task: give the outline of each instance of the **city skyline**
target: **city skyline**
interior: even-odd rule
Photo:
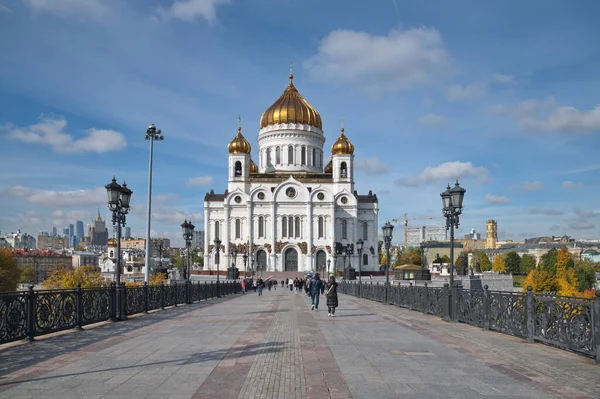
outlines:
[[[379,221],[441,214],[440,192],[457,177],[467,190],[460,236],[473,228],[483,233],[486,219],[498,219],[500,239],[569,234],[575,238],[598,238],[600,212],[594,200],[600,190],[595,176],[600,167],[594,160],[600,128],[600,108],[598,98],[600,53],[589,51],[600,31],[593,23],[600,6],[592,3],[504,1],[500,6],[464,0],[451,4],[417,1],[357,5],[340,2],[272,5],[271,0],[260,0],[251,5],[236,1],[176,1],[157,6],[95,0],[84,6],[65,1],[11,3],[0,6],[0,40],[6,60],[0,67],[0,134],[3,138],[0,185],[3,207],[0,222],[1,232],[21,230],[33,233],[93,219],[99,206],[112,236],[104,186],[114,175],[133,190],[132,211],[126,219],[134,237],[144,237],[148,157],[145,129],[151,122],[164,131],[165,140],[155,145],[152,235],[182,242],[180,224],[189,218],[201,229],[205,191],[226,179],[227,144],[235,135],[239,117],[256,159],[256,136],[260,115],[283,90],[292,58],[296,87],[322,115],[327,150],[338,135],[342,117],[347,135],[359,150],[355,159],[357,189],[373,188],[380,199]],[[394,232],[395,244],[403,241],[401,221]],[[309,32],[302,20],[309,20],[316,28]]]

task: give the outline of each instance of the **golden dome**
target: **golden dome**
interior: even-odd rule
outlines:
[[[117,242],[116,239],[112,238],[108,240],[107,246],[110,247],[115,247],[117,246]]]
[[[337,140],[334,143],[331,148],[332,154],[335,155],[343,154],[350,155],[354,153],[354,146],[348,139],[344,134],[344,128],[341,128],[341,133]]]
[[[228,145],[228,150],[230,154],[237,153],[243,153],[250,154],[251,150],[251,145],[244,137],[241,133],[241,127],[238,127],[238,134],[234,138]]]
[[[254,174],[258,173],[258,167],[254,161],[252,159],[250,162],[250,173]]]
[[[289,74],[290,82],[281,96],[261,115],[260,128],[282,123],[304,124],[316,127],[322,130],[322,121],[320,115],[300,94],[293,84],[293,75]]]
[[[332,160],[330,160],[328,164],[325,166],[324,171],[325,174],[332,174],[333,172],[333,167]]]

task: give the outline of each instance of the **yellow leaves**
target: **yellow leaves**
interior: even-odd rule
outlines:
[[[0,248],[0,292],[15,291],[17,287],[17,283],[19,280],[21,272],[18,267],[16,261],[14,254],[12,250],[8,248]]]
[[[108,283],[100,274],[95,267],[86,265],[76,269],[70,268],[55,268],[50,271],[49,276],[42,284],[44,288],[64,289],[69,288],[76,288],[79,283],[82,288],[103,286]]]
[[[495,272],[502,273],[506,271],[505,263],[504,258],[504,254],[498,254],[494,259],[492,266],[492,270]]]
[[[571,254],[566,247],[562,247],[557,253],[556,268],[556,275],[559,277],[563,277],[568,269],[573,267],[574,265]]]
[[[522,284],[523,290],[526,291],[528,286],[532,286],[532,291],[536,293],[552,292],[556,292],[558,287],[555,277],[545,270],[534,269],[528,273],[524,280]]]
[[[152,275],[151,273],[149,285],[160,285],[161,282],[165,282],[167,277],[165,274],[161,273],[153,273]]]

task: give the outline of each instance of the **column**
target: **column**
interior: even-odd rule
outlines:
[[[248,227],[248,233],[247,235],[248,239],[246,240],[249,246],[247,255],[249,255],[248,262],[251,262],[251,257],[250,257],[252,253],[251,249],[252,247],[254,235],[253,227],[254,223],[252,223],[253,213],[253,204],[252,200],[248,200],[246,204],[247,206],[247,219],[249,224]],[[249,265],[247,265],[246,270],[250,269]]]
[[[332,256],[335,252],[335,240],[336,242],[335,231],[336,226],[335,219],[335,199],[333,199],[331,203],[331,214],[329,224],[326,228],[327,239],[331,242],[332,252]],[[334,275],[336,270],[336,264],[333,264],[333,258],[332,260],[332,271],[334,271]]]
[[[229,253],[230,229],[230,216],[231,210],[229,205],[224,205],[224,219],[222,223],[222,231],[220,239],[225,247],[224,252],[221,252],[219,257],[220,261],[219,266],[219,271],[225,270],[230,266]]]
[[[313,236],[313,219],[312,215],[313,211],[311,201],[307,205],[307,209],[306,213],[307,217],[306,229],[307,245],[307,253],[309,258],[308,265],[309,270],[315,270],[314,263],[314,254],[312,254]]]
[[[271,271],[275,271],[277,266],[276,263],[276,252],[275,247],[276,239],[278,235],[275,201],[271,201],[271,223],[272,227],[271,229],[272,233],[271,240],[271,260],[269,270]],[[269,258],[269,256],[266,257]],[[279,270],[282,271],[284,270]]]
[[[211,270],[209,268],[209,262],[206,261],[210,260],[211,256],[209,251],[208,250],[210,240],[212,236],[211,232],[209,228],[209,220],[211,216],[209,207],[205,207],[204,228],[204,241],[203,246],[204,250],[204,254],[208,254],[208,260],[205,256],[205,265],[207,270]]]

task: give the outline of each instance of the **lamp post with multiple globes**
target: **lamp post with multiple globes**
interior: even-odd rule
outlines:
[[[389,280],[390,258],[390,250],[393,236],[393,232],[394,226],[388,221],[382,228],[385,248],[386,252],[386,279],[385,300],[386,305],[388,302]]]

